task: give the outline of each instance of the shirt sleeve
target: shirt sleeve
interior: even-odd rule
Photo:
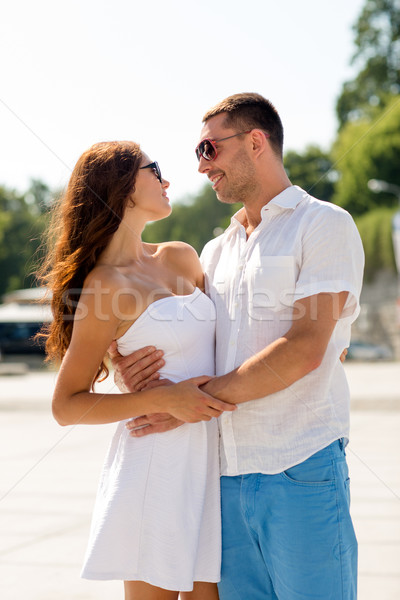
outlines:
[[[350,292],[340,318],[351,318],[351,323],[357,318],[360,308],[359,301],[362,285],[364,262],[364,253],[361,239],[355,224],[350,214],[338,207],[332,205],[326,207],[322,210],[316,211],[314,218],[310,220],[303,234],[302,243],[302,262],[295,288],[295,301],[319,293],[338,293],[344,291]]]

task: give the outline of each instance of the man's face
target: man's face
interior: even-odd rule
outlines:
[[[214,143],[218,153],[214,160],[207,161],[204,157],[200,157],[199,172],[207,175],[219,200],[225,203],[246,202],[252,195],[256,187],[256,174],[255,167],[249,152],[249,133],[245,134],[222,141]],[[201,132],[200,141],[206,139],[217,140],[240,133],[233,128],[224,126],[225,114],[219,114],[206,122]]]

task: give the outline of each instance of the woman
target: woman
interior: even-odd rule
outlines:
[[[167,217],[171,211],[167,195],[168,181],[162,178],[159,168],[134,142],[108,142],[94,145],[82,155],[74,169],[65,195],[58,206],[50,229],[54,242],[41,276],[52,292],[53,321],[46,335],[46,348],[50,359],[62,361],[53,399],[53,414],[61,425],[119,422],[102,473],[82,576],[91,579],[124,579],[126,600],[176,600],[179,591],[183,599],[216,600],[220,565],[220,531],[218,437],[216,418],[224,410],[235,410],[234,406],[213,399],[198,388],[214,374],[214,305],[203,293],[203,273],[196,253],[190,246],[177,242],[150,245],[141,241],[141,234],[147,222]],[[102,395],[90,391],[102,374],[109,375],[103,359],[112,340],[117,340],[119,353],[125,354],[149,344],[162,347],[166,364],[162,375],[176,384],[136,393]],[[131,418],[147,412],[168,412],[186,423],[174,431],[139,439],[132,438],[124,425]]]

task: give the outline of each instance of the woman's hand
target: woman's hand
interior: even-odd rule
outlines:
[[[126,427],[129,431],[132,437],[143,437],[150,434],[156,433],[160,433],[172,430],[184,424],[184,421],[179,420],[167,413],[153,413],[155,414],[144,415],[134,418],[126,423]],[[173,384],[174,383],[167,379],[160,379],[149,382],[143,390],[143,391]]]

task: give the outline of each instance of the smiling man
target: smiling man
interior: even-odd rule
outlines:
[[[216,377],[203,387],[207,393],[219,399],[239,405],[237,411],[220,415],[221,490],[223,529],[222,575],[219,590],[221,600],[355,600],[357,583],[357,544],[349,511],[349,484],[345,450],[349,436],[349,391],[339,354],[349,344],[351,324],[358,315],[363,266],[363,247],[352,217],[340,207],[315,199],[289,181],[282,162],[283,130],[279,115],[271,103],[256,93],[231,96],[207,112],[196,152],[200,171],[209,178],[220,202],[243,202],[243,208],[234,215],[226,232],[206,245],[201,257],[206,277],[206,291],[216,306]],[[132,435],[138,436],[166,430],[179,424],[152,414],[135,420],[131,426],[148,425]],[[158,368],[150,366],[142,373],[124,363],[119,367],[131,388]],[[156,357],[150,354],[144,364],[149,365]]]

